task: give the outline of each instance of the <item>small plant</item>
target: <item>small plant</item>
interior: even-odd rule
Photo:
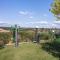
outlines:
[[[3,48],[4,47],[4,43],[3,40],[0,40],[0,48]]]
[[[1,40],[5,43],[3,44],[7,44],[11,39],[11,34],[9,33],[0,33],[0,40]]]

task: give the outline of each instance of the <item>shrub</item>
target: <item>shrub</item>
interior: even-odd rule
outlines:
[[[40,39],[45,40],[49,40],[50,38],[50,37],[49,33],[45,32],[47,33],[43,32],[41,33],[40,34]]]
[[[20,31],[21,40],[26,41],[32,41],[34,36],[34,32],[28,31]]]
[[[3,34],[1,31],[0,36],[0,40],[1,40],[5,43],[3,44],[7,44],[11,39],[11,35],[12,34],[8,33],[3,32]]]
[[[0,48],[3,48],[4,47],[4,43],[3,40],[0,40]]]

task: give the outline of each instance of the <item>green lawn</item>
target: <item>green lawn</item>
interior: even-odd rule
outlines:
[[[36,44],[32,43],[22,43],[24,44],[19,44],[21,45],[17,48],[10,46],[3,49],[0,49],[0,60],[58,60],[58,58],[54,57],[46,52],[47,51],[42,50],[40,46]]]

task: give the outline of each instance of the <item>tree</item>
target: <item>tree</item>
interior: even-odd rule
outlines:
[[[52,4],[51,5],[51,9],[50,10],[54,15],[56,17],[59,19],[60,19],[60,0],[54,0]]]

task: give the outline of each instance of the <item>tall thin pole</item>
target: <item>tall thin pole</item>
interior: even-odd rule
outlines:
[[[35,33],[35,40],[37,43],[37,38],[38,28],[36,28]]]
[[[18,39],[17,36],[18,38],[17,29],[17,25],[15,25],[15,46],[18,47]]]

